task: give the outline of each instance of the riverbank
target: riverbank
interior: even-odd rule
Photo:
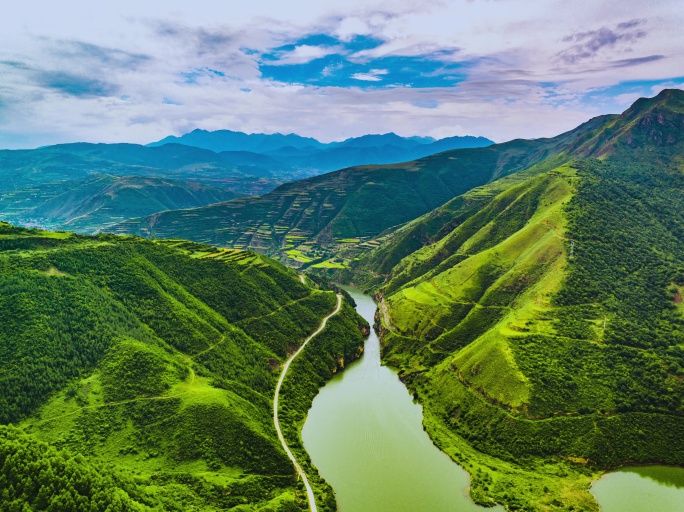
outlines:
[[[314,398],[322,387],[337,373],[363,354],[363,331],[368,332],[369,326],[346,300],[342,300],[339,312],[329,319],[325,327],[290,364],[289,370],[283,378],[279,401],[279,421],[284,440],[306,476],[315,498],[318,512],[336,512],[337,505],[332,487],[321,477],[304,447],[300,433]],[[304,483],[299,481],[301,492],[306,490]],[[298,505],[303,507],[307,505],[302,501]]]
[[[286,362],[283,366],[282,371],[277,383],[274,395],[273,406],[273,419],[278,438],[284,450],[294,466],[305,487],[309,508],[311,512],[317,512],[316,503],[314,493],[306,474],[288,446],[280,427],[279,418],[279,397],[281,388],[284,380],[292,363],[306,347],[310,341],[324,330],[329,319],[340,312],[342,301],[342,296],[338,294],[336,307],[330,314],[324,317],[319,327],[307,338],[304,341],[299,348]],[[302,283],[306,282],[302,277]]]

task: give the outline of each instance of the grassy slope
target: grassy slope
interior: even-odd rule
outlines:
[[[294,510],[306,507],[305,496],[297,485],[293,469],[277,441],[271,418],[271,398],[280,363],[335,305],[334,293],[308,288],[292,272],[266,258],[247,252],[217,249],[183,241],[152,242],[108,236],[89,237],[0,226],[0,310],[5,321],[0,329],[0,407],[2,423],[18,423],[34,437],[62,450],[53,457],[70,459],[79,452],[95,467],[89,479],[118,490],[111,495],[142,508],[213,510],[243,506],[250,510]],[[340,318],[342,329],[321,339],[326,342],[309,356],[317,364],[356,354],[361,340],[355,313],[347,308]],[[9,490],[20,494],[5,497],[35,504],[49,487],[51,476],[37,477],[35,489],[23,496],[16,485]],[[64,499],[84,499],[93,510],[104,510],[111,502],[95,500],[93,492],[70,486]],[[15,434],[0,426],[0,457],[15,450]],[[36,453],[21,452],[9,477],[16,478]],[[318,388],[325,374],[315,380],[302,377],[303,389]],[[302,401],[287,407],[304,414],[310,403]],[[316,489],[330,493],[323,481]]]
[[[634,157],[642,158],[649,164],[673,161],[672,151],[666,151],[662,157],[656,149],[658,144],[666,147],[674,144],[678,141],[676,122],[668,117],[684,110],[680,92],[666,90],[657,98],[639,100],[621,116],[608,116],[594,120],[592,124],[578,134],[577,138],[555,157],[544,160],[524,171],[481,187],[477,187],[397,229],[390,230],[378,239],[383,243],[360,254],[356,251],[342,251],[342,255],[354,260],[347,271],[337,271],[334,278],[343,281],[355,280],[356,284],[366,287],[376,287],[388,281],[394,281],[393,286],[404,283],[412,274],[405,266],[417,263],[411,259],[401,263],[402,259],[427,245],[431,245],[440,240],[473,215],[484,216],[480,211],[499,193],[535,175],[561,165],[577,157],[592,157],[608,158],[615,153],[627,151]],[[418,263],[429,266],[448,257],[450,246],[445,244],[441,253],[431,255],[431,261]],[[666,109],[658,109],[664,100],[668,103]],[[634,130],[636,123],[641,123],[641,130]],[[403,271],[404,275],[397,279],[396,274]],[[671,129],[664,129],[668,123]]]
[[[679,158],[682,141],[681,93],[665,93],[653,100],[642,101],[603,131],[581,140],[574,150],[581,154],[589,147],[607,162],[581,161],[539,174],[539,169],[523,173],[507,188],[500,183],[475,191],[404,228],[405,232],[433,233],[435,240],[400,260],[383,276],[384,359],[400,368],[405,381],[423,403],[426,427],[437,444],[472,472],[472,496],[482,503],[495,501],[511,507],[535,510],[566,509],[595,510],[596,504],[587,491],[592,478],[603,469],[627,461],[684,464],[684,453],[678,440],[684,434],[682,373],[684,330],[680,307],[673,304],[684,279],[683,229],[684,189]],[[367,279],[370,263],[393,258],[391,247],[377,250],[359,265]],[[398,244],[407,242],[401,231],[394,237]],[[576,243],[570,259],[570,238]]]
[[[404,164],[355,167],[285,185],[262,197],[241,199],[197,209],[167,212],[116,226],[113,231],[160,237],[176,236],[219,245],[238,247],[251,247],[272,252],[281,248],[307,250],[313,244],[325,249],[345,239],[374,236],[391,227],[410,221],[474,187],[526,168],[561,152],[587,132],[593,132],[611,118],[607,116],[593,120],[575,130],[551,139],[541,139],[533,141],[517,140],[484,148],[449,151]]]
[[[379,244],[360,254],[352,249],[341,255],[353,259],[347,270],[337,271],[335,278],[344,281],[353,280],[358,286],[372,287],[391,282],[390,288],[397,288],[420,274],[423,268],[431,268],[452,256],[453,246],[458,246],[461,238],[477,230],[490,220],[489,213],[481,210],[486,208],[490,211],[498,207],[489,203],[500,193],[527,181],[531,177],[558,167],[568,160],[568,155],[560,154],[524,170],[510,175],[483,186],[476,187],[459,196],[430,212],[396,229],[388,231],[378,238]],[[453,234],[454,229],[467,221],[469,226],[467,230],[460,231],[458,235]],[[438,243],[440,245],[420,251],[427,246],[433,246]],[[508,201],[505,196],[496,201]]]

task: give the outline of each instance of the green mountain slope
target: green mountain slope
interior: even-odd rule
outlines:
[[[503,503],[512,509],[549,510],[597,510],[597,505],[588,491],[591,481],[604,470],[626,462],[684,464],[684,319],[680,301],[684,284],[684,179],[681,158],[684,152],[684,91],[665,91],[655,98],[641,101],[601,129],[578,140],[568,151],[569,162],[546,171],[544,164],[471,191],[385,237],[385,245],[362,257],[344,273],[375,288],[381,301],[378,319],[383,335],[384,359],[400,368],[402,378],[423,404],[426,428],[437,444],[472,473],[472,496],[481,503]]]
[[[107,235],[92,237],[15,228],[0,224],[0,309],[3,319],[0,329],[0,424],[19,424],[28,435],[0,425],[0,495],[3,503],[66,510],[204,510],[233,509],[298,510],[307,505],[293,468],[279,444],[272,422],[272,396],[281,363],[336,305],[335,293],[310,288],[292,271],[267,258],[249,252],[224,250],[182,241],[153,242]],[[284,407],[292,413],[309,408],[311,394],[344,363],[360,355],[362,321],[348,304],[316,341],[316,350],[309,354],[314,375],[297,375],[299,390],[284,389]],[[321,510],[332,510],[335,502],[330,489],[310,467]],[[296,433],[299,425],[287,423],[285,427]]]
[[[403,164],[354,167],[285,185],[261,197],[241,199],[201,208],[161,213],[115,226],[111,231],[119,233],[132,233],[149,237],[180,237],[224,246],[253,248],[275,254],[279,250],[295,250],[294,256],[304,251],[300,262],[309,261],[339,249],[340,244],[355,243],[366,237],[372,237],[391,227],[410,221],[474,187],[479,186],[563,153],[568,147],[613,119],[610,115],[593,120],[570,132],[551,139],[519,140],[477,149],[464,149],[446,152]]]
[[[65,190],[42,200],[33,197],[28,208],[17,212],[17,202],[13,202],[14,212],[5,211],[5,220],[22,224],[37,224],[50,229],[69,230],[84,233],[91,233],[127,219],[166,210],[201,206],[234,198],[239,195],[226,189],[193,183],[182,182],[152,177],[133,177],[100,176],[75,183],[69,181],[58,188]],[[6,210],[10,201],[3,200],[2,205]]]

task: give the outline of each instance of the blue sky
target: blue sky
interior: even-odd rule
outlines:
[[[452,87],[466,79],[467,61],[452,60],[458,50],[441,49],[410,56],[400,55],[386,55],[374,57],[358,57],[368,51],[380,48],[385,42],[382,38],[364,35],[356,35],[347,40],[321,33],[307,35],[291,43],[261,53],[257,50],[246,50],[259,57],[259,69],[263,78],[284,83],[297,83],[322,87],[354,87],[363,89],[376,88],[441,88]]]
[[[684,87],[684,11],[679,0],[572,2],[552,0],[429,0],[423,1],[315,0],[229,2],[164,0],[101,2],[67,0],[57,3],[28,0],[5,10],[0,23],[0,147],[17,148],[72,141],[147,142],[198,128],[239,130],[249,132],[293,132],[327,141],[370,133],[394,132],[407,136],[484,135],[497,141],[555,135],[599,114],[620,112],[640,96],[652,96],[665,87]]]

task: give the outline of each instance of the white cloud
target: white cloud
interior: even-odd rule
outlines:
[[[372,30],[367,22],[356,17],[349,17],[342,20],[334,31],[334,34],[342,40],[347,41],[351,40],[354,36],[361,35],[367,35],[372,34]]]
[[[382,81],[382,75],[388,74],[388,70],[384,69],[372,69],[366,73],[356,73],[351,76],[351,78],[362,81]]]
[[[273,65],[283,65],[304,64],[329,55],[345,53],[343,48],[336,46],[332,47],[320,46],[301,45],[296,47],[293,51],[282,54],[278,56],[278,60],[267,63]]]

